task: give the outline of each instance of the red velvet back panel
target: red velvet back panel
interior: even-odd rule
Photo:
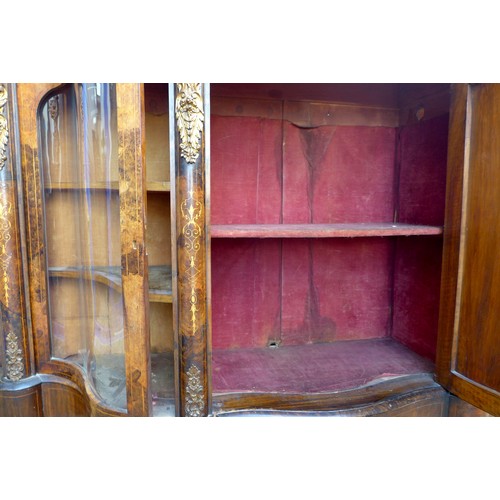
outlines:
[[[214,348],[251,347],[267,346],[269,341],[280,337],[280,315],[281,244],[280,240],[257,240],[253,239],[223,240],[213,239],[212,244],[212,335]]]
[[[270,341],[279,340],[285,345],[388,336],[392,332],[393,337],[430,358],[435,354],[442,240],[438,237],[370,238],[307,240],[213,239],[212,245],[213,348],[266,346]],[[396,204],[395,186],[399,183],[399,221],[409,223],[442,224],[446,165],[447,117],[440,117],[400,129],[399,178],[395,174],[397,130],[385,127],[322,127],[303,129],[286,122],[261,118],[212,116],[211,173],[211,224],[319,223],[392,221]]]
[[[348,239],[305,240],[285,240],[283,244],[282,339],[284,345],[323,342],[327,341],[361,339],[389,336],[391,304],[391,271],[392,243],[390,239],[378,238],[354,238]]]
[[[399,222],[434,225],[444,225],[444,209],[446,185],[447,149],[449,115],[439,117],[401,128],[400,137],[400,166],[399,189]]]
[[[383,337],[390,334],[391,292],[391,260],[393,240],[381,238],[357,238],[351,239],[302,240],[216,239],[212,241],[212,288],[213,348],[262,347],[275,340],[288,345]]]
[[[282,122],[278,120],[248,117],[229,117],[212,115],[211,120],[211,224],[220,224],[280,223],[281,212]]]
[[[420,354],[435,359],[438,324],[442,247],[442,238],[438,237],[424,238],[398,238],[395,262],[393,330],[393,337]],[[448,115],[438,117],[402,128],[400,136],[400,185],[399,218],[400,222],[440,225],[444,223],[448,129]]]
[[[419,354],[434,360],[436,351],[439,309],[442,247],[442,237],[431,237],[421,238],[410,237],[398,239],[395,265],[394,292],[393,337]]]
[[[286,122],[284,129],[284,194],[283,223],[392,222],[394,201],[395,129],[386,127],[345,126],[341,127],[327,126],[309,129],[301,128]]]

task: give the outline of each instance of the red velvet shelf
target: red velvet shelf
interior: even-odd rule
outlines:
[[[357,388],[379,379],[423,373],[432,373],[434,368],[432,362],[420,356],[391,338],[374,339],[353,341],[340,341],[328,343],[255,348],[225,349],[214,349],[213,354],[213,391],[217,394],[247,392],[278,393],[318,393],[342,391]]]
[[[394,223],[378,223],[374,224],[364,223],[339,223],[335,224],[261,224],[239,225],[211,225],[211,238],[335,238],[342,237],[346,238],[359,237],[415,236],[420,235],[440,235],[444,232],[442,226],[430,226]]]

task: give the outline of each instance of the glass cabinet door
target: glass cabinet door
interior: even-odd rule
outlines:
[[[109,84],[87,83],[63,85],[45,95],[38,108],[37,119],[40,170],[47,281],[47,322],[50,340],[49,356],[51,365],[78,365],[93,396],[105,408],[131,415],[174,415],[173,333],[172,316],[170,193],[169,163],[161,160],[169,157],[168,114],[165,118],[155,109],[149,113],[145,101],[145,86],[141,84]],[[167,100],[160,108],[168,111],[168,92],[153,88],[152,102],[158,97]],[[150,230],[146,236],[146,205],[151,204]],[[146,155],[152,167],[146,181]],[[146,127],[151,146],[146,153]],[[147,247],[151,249],[149,268]]]
[[[39,111],[41,169],[43,176],[48,274],[49,319],[52,357],[73,361],[83,368],[98,395],[107,406],[125,410],[127,406],[125,368],[123,301],[121,281],[120,212],[116,102],[116,86],[108,84],[77,84],[66,86],[45,100]]]

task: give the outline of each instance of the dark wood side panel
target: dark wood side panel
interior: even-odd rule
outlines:
[[[91,406],[87,397],[85,397],[76,385],[66,380],[62,379],[57,380],[57,377],[52,377],[55,381],[47,381],[41,385],[43,404],[43,416],[48,417],[82,417],[91,415]]]
[[[438,362],[438,378],[450,391],[466,401],[494,415],[500,415],[500,346],[498,330],[498,312],[500,308],[500,264],[498,258],[498,250],[500,243],[500,133],[500,84],[481,84],[477,85],[459,85],[454,88],[451,120],[447,207],[445,227],[445,238]]]
[[[451,382],[451,363],[455,317],[456,294],[458,281],[460,240],[462,213],[463,170],[466,141],[466,118],[467,84],[452,85],[451,96],[450,119],[448,142],[447,181],[443,251],[443,265],[441,281],[441,291],[436,366],[438,381],[449,389]]]
[[[43,416],[43,408],[41,391],[41,387],[38,380],[33,380],[31,384],[28,379],[24,379],[23,384],[11,384],[10,388],[3,387],[0,391],[0,417],[39,417]]]
[[[500,391],[500,337],[498,329],[498,311],[500,311],[500,200],[500,85],[478,85],[470,87],[470,100],[471,126],[469,173],[466,186],[467,194],[467,205],[463,252],[463,278],[456,363],[455,370],[466,377],[494,390]]]
[[[451,395],[449,399],[449,405],[448,416],[453,417],[489,417],[493,416],[489,414],[452,395]]]

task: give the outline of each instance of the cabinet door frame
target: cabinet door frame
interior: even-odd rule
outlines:
[[[20,148],[23,182],[23,190],[26,219],[26,239],[29,282],[29,296],[33,337],[33,351],[36,373],[60,377],[73,383],[88,401],[93,415],[112,416],[149,416],[151,412],[150,354],[149,340],[147,252],[145,246],[146,202],[145,157],[144,91],[143,84],[117,84],[119,155],[120,177],[119,187],[120,199],[120,222],[122,265],[122,279],[124,302],[124,328],[127,395],[127,412],[106,406],[99,397],[83,370],[76,364],[51,357],[51,348],[48,296],[48,275],[46,252],[43,190],[39,156],[39,136],[37,113],[42,99],[64,85],[60,83],[43,84],[17,84]],[[128,261],[134,259],[133,265]]]
[[[462,302],[462,288],[464,277],[465,244],[467,239],[468,193],[472,129],[472,99],[471,92],[473,84],[453,84],[452,91],[448,153],[448,162],[446,208],[444,238],[439,330],[436,369],[438,382],[453,394],[473,405],[493,415],[500,415],[500,393],[460,373],[457,368],[458,348],[458,339],[461,332],[460,321]]]
[[[172,184],[171,197],[171,210],[173,251],[172,261],[174,324],[176,352],[175,363],[176,416],[203,417],[211,414],[211,358],[210,231],[209,223],[210,219],[210,97],[209,84],[197,83],[169,83],[170,111],[170,159]]]

